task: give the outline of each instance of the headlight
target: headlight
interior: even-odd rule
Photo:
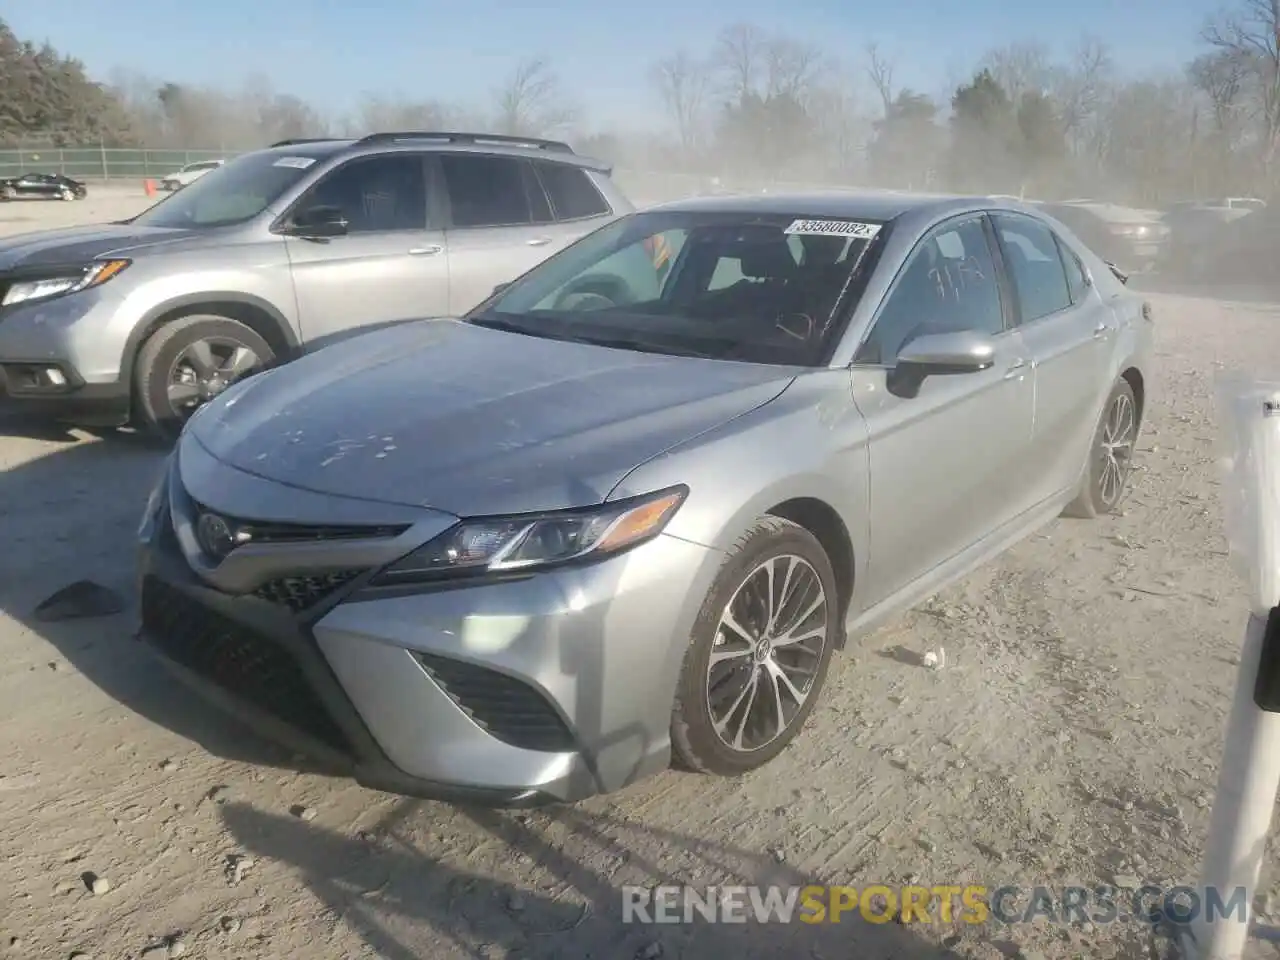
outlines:
[[[0,307],[50,298],[76,292],[101,285],[120,273],[130,265],[130,260],[118,259],[94,262],[82,269],[63,274],[12,283],[5,293]]]
[[[456,576],[539,569],[576,560],[613,555],[659,535],[689,492],[682,486],[584,511],[463,521],[385,569],[371,583],[375,586],[388,586]]]

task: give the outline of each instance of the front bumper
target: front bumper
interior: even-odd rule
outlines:
[[[409,795],[502,805],[574,800],[617,789],[667,767],[670,754],[669,727],[674,690],[693,622],[722,556],[713,551],[666,535],[603,563],[478,585],[379,593],[366,587],[375,567],[334,572],[342,546],[325,547],[325,573],[307,566],[306,551],[283,544],[232,592],[214,585],[185,535],[199,506],[172,477],[169,493],[141,534],[142,636],[189,681],[270,737],[338,766],[366,786]]]
[[[121,315],[121,301],[98,290],[91,290],[28,305],[21,304],[0,310],[0,393],[30,408],[88,425],[118,425],[128,421],[131,389],[122,374],[121,365],[128,334],[128,318]]]

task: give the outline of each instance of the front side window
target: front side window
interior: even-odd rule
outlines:
[[[406,153],[395,153],[351,161],[324,177],[303,202],[304,207],[329,206],[340,208],[348,222],[348,233],[373,233],[425,229],[427,213],[425,178],[422,156]]]
[[[462,228],[528,225],[534,221],[523,162],[515,159],[462,153],[444,153],[439,157],[452,211],[452,226]]]
[[[1060,257],[1057,242],[1047,226],[1028,217],[995,213],[992,218],[998,232],[1008,271],[1014,285],[1022,323],[1029,323],[1072,306],[1066,270]]]
[[[951,332],[973,331],[995,336],[1005,329],[1000,294],[991,250],[981,217],[973,217],[944,224],[922,240],[912,252],[886,298],[854,362],[877,365],[894,365],[902,348],[921,335]]]
[[[274,151],[263,151],[242,156],[212,170],[183,189],[173,193],[129,222],[142,226],[172,228],[213,228],[247,221],[267,210],[289,189],[301,181],[315,164],[322,161],[325,155],[303,151],[287,156]]]
[[[711,212],[656,212],[635,214],[609,224],[540,265],[480,308],[469,318],[474,323],[502,327],[537,336],[580,341],[645,351],[791,365],[818,364],[827,344],[837,334],[837,308],[852,273],[856,273],[870,240],[838,238],[824,257],[818,250],[810,261],[797,260],[787,228],[801,217]]]

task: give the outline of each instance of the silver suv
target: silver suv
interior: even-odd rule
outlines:
[[[610,168],[555,141],[453,133],[379,133],[357,140],[290,140],[234,159],[128,221],[27,234],[0,241],[0,382],[12,400],[85,425],[118,426],[133,420],[162,435],[174,434],[195,409],[249,373],[368,327],[418,318],[462,314],[508,282],[587,233],[634,208],[610,180]]]

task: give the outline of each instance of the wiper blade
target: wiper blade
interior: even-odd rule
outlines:
[[[714,359],[720,356],[716,352],[678,345],[667,341],[658,341],[636,338],[612,337],[599,337],[588,335],[576,335],[565,339],[571,339],[575,341],[609,348],[626,349],[644,352],[677,356]]]
[[[510,332],[527,333],[531,331],[526,327],[498,317],[492,314],[481,314],[473,317],[467,318],[466,322],[483,327]]]

